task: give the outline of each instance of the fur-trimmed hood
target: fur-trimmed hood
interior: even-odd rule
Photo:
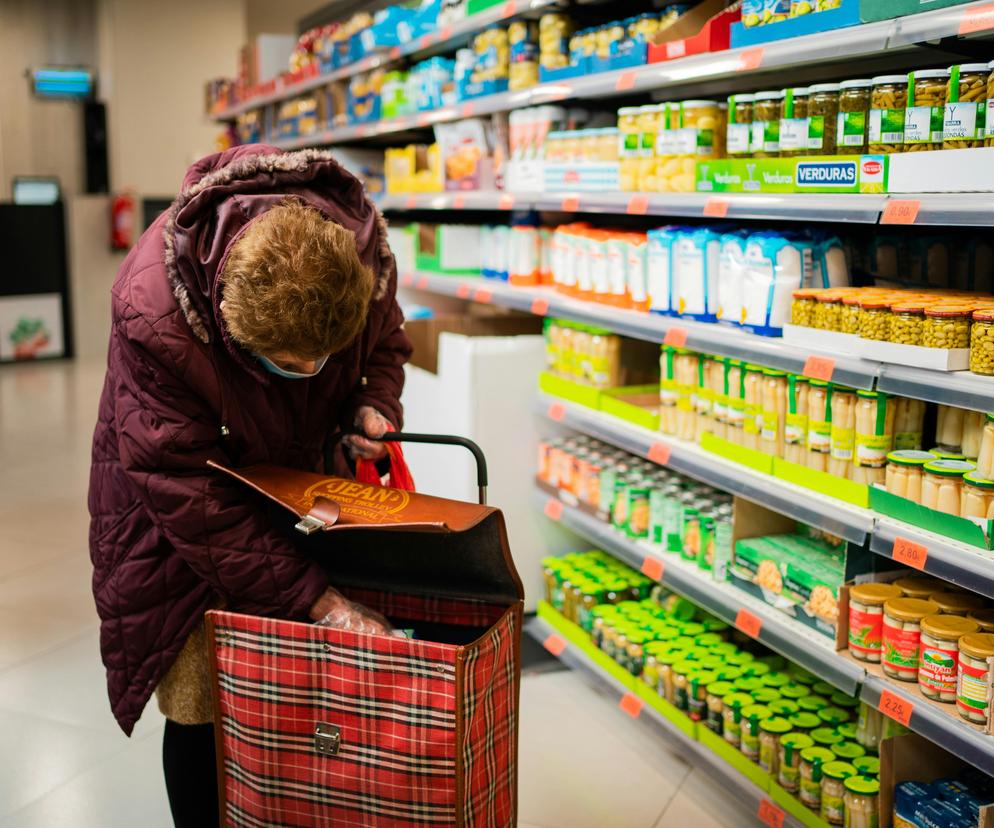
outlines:
[[[165,265],[172,290],[194,335],[206,344],[220,335],[230,348],[234,348],[221,321],[219,274],[232,244],[249,223],[289,196],[298,198],[354,233],[361,261],[375,271],[376,279],[372,302],[384,297],[395,265],[387,242],[386,223],[366,195],[360,180],[344,169],[329,152],[310,149],[287,153],[269,145],[244,145],[201,159],[187,171],[181,192],[169,209],[163,231]]]

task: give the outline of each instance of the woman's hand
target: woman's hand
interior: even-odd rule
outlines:
[[[347,435],[343,440],[348,445],[353,458],[361,458],[374,461],[381,460],[387,456],[387,450],[385,444],[376,440],[393,427],[390,422],[378,411],[370,406],[363,406],[358,409],[355,421],[355,425],[369,438],[356,435]]]
[[[392,635],[397,634],[384,616],[360,604],[350,601],[337,591],[329,586],[311,609],[310,615],[316,624],[366,634]]]

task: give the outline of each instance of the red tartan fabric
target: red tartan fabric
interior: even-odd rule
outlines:
[[[468,626],[490,626],[497,623],[506,612],[506,607],[477,600],[465,599],[460,600],[430,596],[419,596],[365,589],[343,587],[341,591],[348,598],[378,611],[387,617]]]
[[[457,647],[422,641],[364,635],[312,625],[218,612],[214,616],[220,722],[223,744],[225,824],[237,826],[359,826],[392,827],[452,825],[456,822],[455,691]],[[340,727],[342,742],[338,756],[320,755],[315,749],[315,732],[318,722]]]

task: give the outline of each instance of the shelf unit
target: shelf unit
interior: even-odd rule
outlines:
[[[771,801],[768,794],[757,786],[702,743],[689,737],[649,705],[642,705],[637,717],[659,737],[678,750],[681,756],[706,773],[728,790],[742,803],[744,813],[758,813],[762,802]],[[571,644],[567,644],[557,657],[565,665],[582,676],[587,683],[606,696],[621,701],[629,692],[627,688],[590,659],[587,655]],[[535,617],[526,623],[524,632],[542,645],[552,635],[559,635],[558,630],[542,618]],[[802,828],[803,824],[786,812],[780,825],[786,828]]]

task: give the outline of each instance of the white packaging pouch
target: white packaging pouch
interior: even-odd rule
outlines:
[[[781,336],[783,325],[789,320],[792,294],[811,278],[812,262],[812,248],[810,242],[777,233],[760,233],[750,236],[745,252],[745,277],[743,286],[742,325],[754,333],[766,336]]]
[[[682,233],[674,243],[672,256],[673,292],[676,297],[676,313],[699,321],[716,322],[718,299],[717,285],[720,255],[720,235],[710,228],[702,227],[695,230]]]
[[[650,312],[665,315],[671,315],[673,308],[671,251],[674,241],[681,232],[681,228],[674,226],[667,226],[648,231],[648,241],[646,273],[648,299]]]
[[[720,247],[717,286],[717,303],[716,318],[720,322],[737,326],[741,325],[743,285],[745,272],[745,251],[748,235],[743,231],[723,234],[719,241]]]

